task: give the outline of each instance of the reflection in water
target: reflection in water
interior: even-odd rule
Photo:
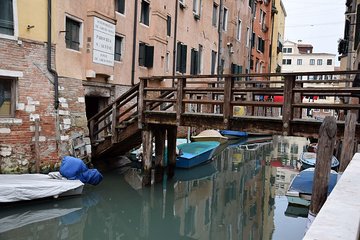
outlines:
[[[47,200],[43,202],[35,202],[22,207],[10,207],[0,212],[0,239],[146,239],[281,239],[289,218],[296,222],[303,219],[285,216],[292,210],[285,214],[287,202],[283,194],[291,179],[291,174],[295,172],[297,156],[306,143],[306,139],[274,137],[272,142],[262,144],[234,145],[230,146],[217,155],[211,163],[188,170],[178,169],[173,179],[151,187],[142,188],[137,170],[130,170],[125,174],[113,173],[104,175],[104,181],[96,187],[86,186],[83,196],[69,199]],[[292,234],[290,239],[301,239],[304,235],[301,223],[297,235]],[[31,215],[35,216],[34,220],[24,221],[32,218]],[[283,209],[280,213],[274,209]],[[296,212],[293,208],[291,213]]]

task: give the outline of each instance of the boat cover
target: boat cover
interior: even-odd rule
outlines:
[[[2,203],[19,201],[26,200],[30,200],[48,197],[57,196],[70,190],[73,190],[80,187],[84,185],[80,180],[56,179],[47,174],[0,174],[0,202]]]
[[[310,168],[302,171],[295,177],[290,186],[289,191],[295,191],[300,193],[298,194],[312,194],[312,190],[314,174],[314,168]],[[331,194],[330,193],[336,184],[338,174],[333,171],[330,173],[328,189],[328,194]]]
[[[93,185],[97,185],[98,184],[102,181],[103,177],[101,173],[96,169],[89,169],[81,159],[69,156],[65,156],[62,160],[60,168],[60,171],[61,175],[71,180],[79,180],[84,183],[88,183]]]

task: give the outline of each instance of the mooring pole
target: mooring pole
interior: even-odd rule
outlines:
[[[327,116],[324,120],[320,128],[319,135],[319,139],[316,157],[316,161],[312,191],[311,202],[309,210],[311,215],[316,216],[327,199],[328,189],[329,176],[331,169],[331,163],[336,137],[337,127],[335,118]]]
[[[167,129],[167,136],[168,144],[167,148],[168,154],[168,159],[167,174],[169,179],[171,179],[174,175],[175,168],[176,164],[176,144],[177,132],[177,128],[176,126],[172,126]]]
[[[35,139],[35,163],[36,173],[39,173],[40,171],[40,165],[41,161],[40,156],[39,137],[40,133],[40,126],[39,119],[35,119],[35,136],[34,141]]]
[[[142,182],[143,186],[147,186],[151,184],[151,179],[152,159],[152,152],[153,146],[152,141],[153,133],[147,126],[146,129],[143,129],[142,134],[143,157],[143,177]]]
[[[354,154],[355,135],[356,125],[356,114],[351,112],[348,112],[346,117],[345,124],[344,134],[344,138],[341,151],[340,160],[340,164],[339,171],[340,173],[344,172],[347,166],[352,158]]]

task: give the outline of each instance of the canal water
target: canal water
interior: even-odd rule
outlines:
[[[194,239],[264,240],[303,239],[307,223],[307,209],[288,205],[285,193],[291,180],[297,174],[296,166],[298,158],[307,142],[304,138],[274,136],[270,142],[262,142],[252,141],[247,144],[229,146],[222,151],[208,164],[189,170],[176,170],[174,179],[164,181],[151,187],[142,188],[137,169],[120,168],[113,172],[104,174],[104,180],[97,186],[86,186],[83,195],[65,199],[49,199],[19,204],[0,208],[0,239],[5,240],[59,239],[90,240],[95,239],[124,240],[149,239],[153,240]]]

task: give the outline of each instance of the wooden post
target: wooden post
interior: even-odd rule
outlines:
[[[291,128],[290,123],[292,119],[293,109],[292,110],[293,96],[293,90],[295,82],[295,76],[286,76],[285,79],[284,91],[283,96],[283,135],[286,136],[291,134]]]
[[[302,108],[296,108],[292,111],[294,111],[294,118],[296,118],[300,119],[302,116]],[[301,103],[302,101],[302,94],[300,93],[294,93],[294,103]],[[302,88],[303,83],[294,83],[294,86],[298,88]]]
[[[228,76],[225,80],[224,91],[224,103],[223,107],[224,111],[223,110],[224,118],[224,124],[226,129],[230,128],[229,127],[229,121],[233,114],[232,103],[231,105],[232,98],[232,94],[233,78],[229,77]]]
[[[167,130],[167,136],[168,144],[167,148],[168,154],[168,159],[167,174],[169,179],[171,179],[174,175],[175,168],[176,164],[176,145],[177,131],[177,127],[169,127]]]
[[[356,114],[352,112],[348,112],[347,117],[346,115],[344,134],[344,138],[341,151],[339,172],[344,172],[347,166],[351,160],[354,154],[355,131],[356,129]]]
[[[164,162],[165,144],[166,132],[165,127],[160,126],[156,128],[154,133],[155,137],[155,182],[157,183],[161,182],[163,178],[164,168]]]
[[[151,178],[152,158],[152,152],[153,146],[152,142],[153,132],[150,130],[146,128],[147,129],[143,129],[142,134],[143,157],[143,172],[144,170],[143,177],[143,186],[147,186],[151,184]]]
[[[310,208],[309,209],[311,214],[316,216],[327,199],[328,189],[329,176],[331,169],[331,162],[335,143],[337,128],[335,117],[331,117],[327,116],[324,120],[320,128],[319,135],[319,139],[316,158],[316,162],[314,175],[312,192]]]
[[[111,127],[112,135],[111,140],[112,144],[116,143],[118,138],[117,134],[117,130],[116,125],[117,127],[117,123],[118,117],[117,119],[118,114],[116,101],[114,104],[113,102],[112,111],[112,123]]]
[[[35,119],[35,164],[36,172],[39,173],[40,171],[40,161],[41,161],[40,157],[39,140],[40,131],[39,128],[39,119]]]
[[[185,106],[183,102],[184,94],[184,88],[186,84],[186,79],[184,78],[179,78],[178,80],[177,91],[177,95],[176,116],[177,124],[179,127],[182,123],[181,122],[181,117],[185,110]]]
[[[138,100],[138,125],[139,129],[141,129],[143,128],[144,120],[145,102],[144,104],[145,93],[144,89],[146,84],[144,79],[140,79],[139,89]]]
[[[96,139],[94,135],[95,120],[94,119],[90,121],[89,124],[89,134],[91,142],[94,142]]]

